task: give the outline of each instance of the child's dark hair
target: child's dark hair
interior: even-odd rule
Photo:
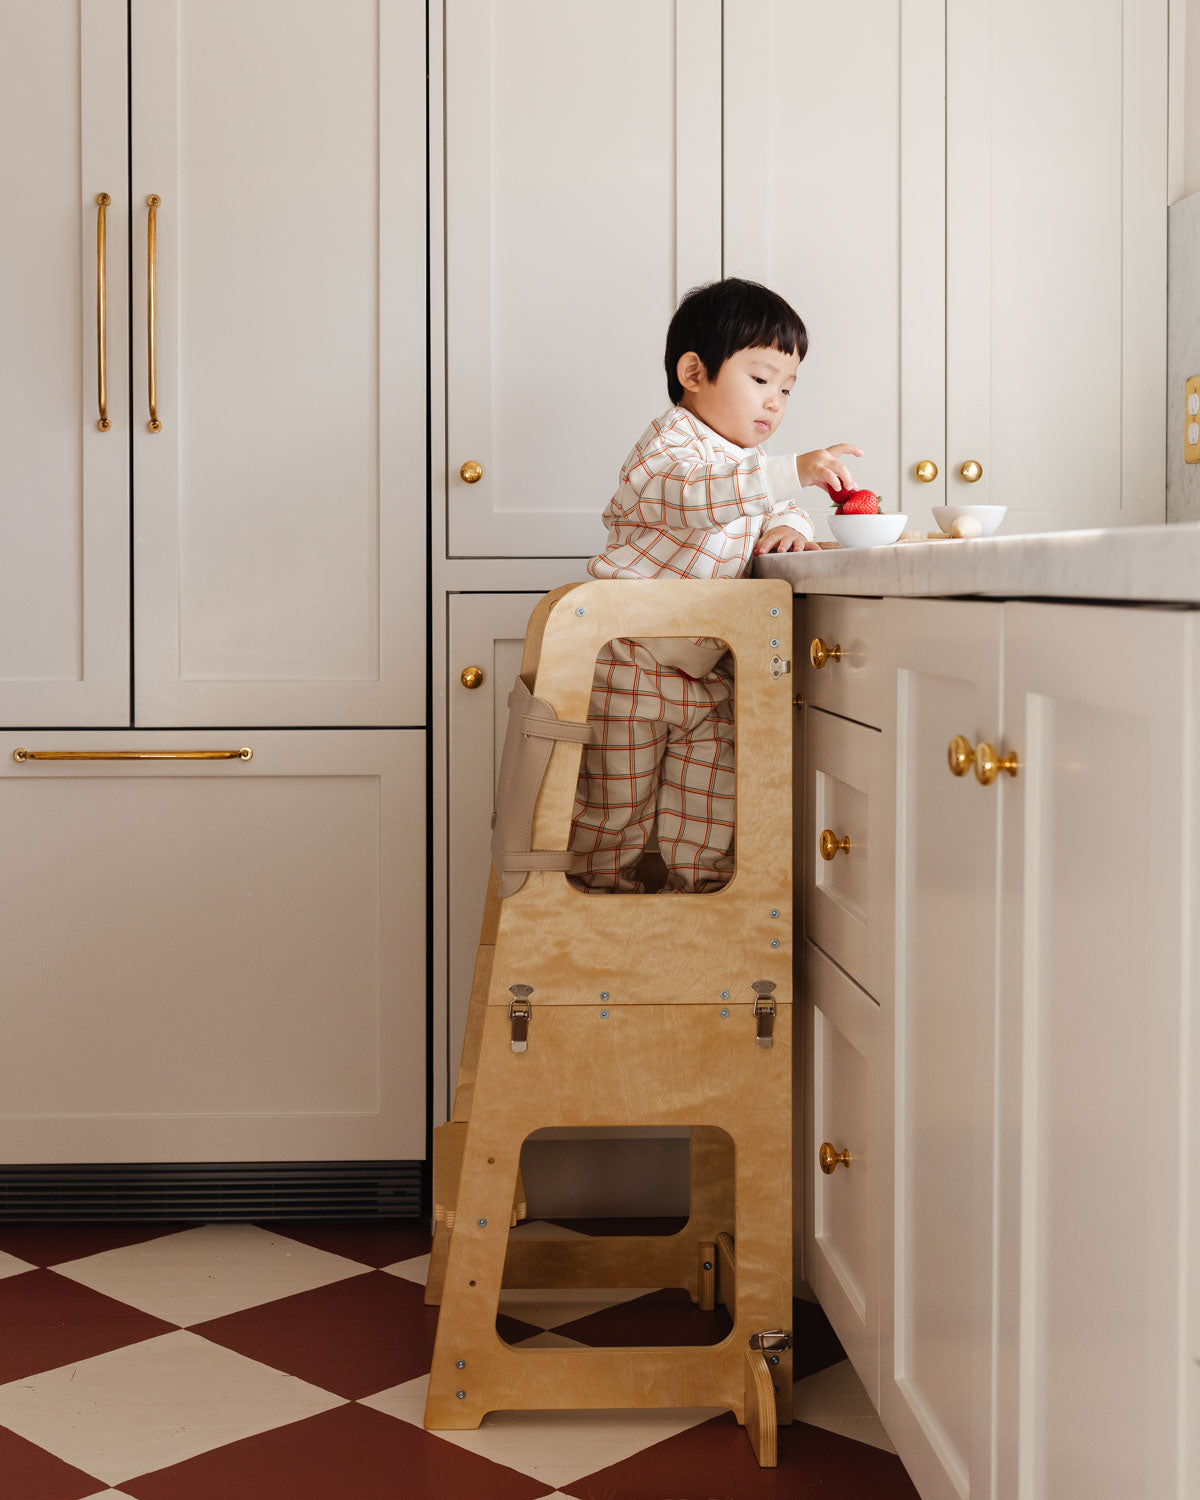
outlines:
[[[773,348],[803,360],[807,350],[807,333],[802,319],[784,299],[759,283],[731,277],[692,289],[681,301],[668,327],[664,364],[671,403],[678,404],[684,392],[677,375],[678,360],[687,351],[695,351],[704,365],[707,378],[714,381],[725,361],[743,348]]]

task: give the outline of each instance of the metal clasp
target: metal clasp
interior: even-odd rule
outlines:
[[[752,983],[756,996],[753,1013],[757,1021],[756,1043],[761,1048],[771,1048],[773,1044],[773,1028],[776,1015],[776,1005],[772,994],[776,986],[774,982],[762,980]]]
[[[766,1353],[786,1351],[792,1347],[792,1337],[791,1332],[777,1329],[751,1334],[749,1340],[750,1348]]]
[[[781,677],[791,673],[791,660],[782,658],[777,654],[773,654],[770,659],[769,668],[771,676],[777,680]]]
[[[513,999],[510,1003],[508,1014],[511,1026],[511,1048],[514,1053],[524,1052],[527,1048],[528,1027],[531,1015],[531,1004],[528,997],[534,992],[531,986],[520,984],[509,986]]]

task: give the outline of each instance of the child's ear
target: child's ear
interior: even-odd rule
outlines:
[[[676,372],[680,385],[686,390],[692,392],[699,390],[706,377],[706,370],[703,362],[695,351],[687,351],[677,360]]]

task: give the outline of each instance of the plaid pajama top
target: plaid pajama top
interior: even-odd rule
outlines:
[[[675,406],[650,424],[622,465],[619,486],[602,515],[609,533],[606,548],[589,562],[587,571],[597,578],[713,578],[742,576],[749,569],[754,547],[766,521],[789,525],[812,540],[815,532],[810,517],[794,503],[800,491],[794,455],[767,457],[759,447],[741,448],[727,441],[685,408]]]

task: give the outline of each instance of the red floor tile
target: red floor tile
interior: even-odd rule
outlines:
[[[0,1500],[83,1500],[104,1490],[107,1486],[102,1482],[67,1464],[6,1428],[0,1427]]]
[[[0,1224],[0,1250],[24,1260],[35,1266],[53,1266],[63,1262],[146,1241],[197,1226],[194,1222],[149,1224],[18,1224],[10,1223]]]
[[[439,1309],[424,1307],[422,1286],[376,1270],[315,1290],[287,1297],[193,1326],[191,1332],[349,1399],[375,1394],[429,1371]],[[505,1318],[506,1334],[513,1343],[540,1331],[534,1326]]]
[[[563,1491],[579,1500],[663,1500],[666,1495],[711,1500],[919,1500],[918,1494],[895,1455],[799,1422],[779,1430],[779,1467],[763,1470],[757,1465],[747,1436],[729,1413],[657,1444],[620,1463],[564,1486]]]
[[[732,1323],[723,1304],[710,1313],[700,1310],[681,1289],[663,1289],[616,1305],[556,1327],[554,1332],[594,1347],[616,1347],[657,1346],[692,1347],[718,1343],[730,1333]]]
[[[0,1384],[86,1359],[175,1330],[176,1326],[92,1290],[45,1268],[0,1279]]]
[[[354,1404],[238,1442],[146,1476],[124,1481],[120,1488],[136,1500],[461,1500],[535,1500],[552,1492],[552,1487],[465,1451],[410,1424]]]
[[[330,1225],[315,1223],[271,1221],[263,1227],[329,1253],[334,1253],[376,1268],[391,1265],[429,1252],[433,1240],[427,1223],[358,1223]]]
[[[795,1298],[793,1302],[793,1380],[799,1380],[844,1360],[847,1356],[820,1306],[816,1303]]]

